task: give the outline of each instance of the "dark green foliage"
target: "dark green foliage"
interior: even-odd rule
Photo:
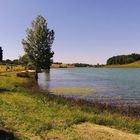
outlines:
[[[2,62],[3,56],[3,51],[1,46],[0,48],[0,62]]]
[[[62,62],[53,62],[53,64],[60,64],[61,66]]]
[[[5,59],[7,60],[3,60],[2,63],[3,64],[16,65],[20,64],[18,59],[11,60],[9,59]]]
[[[118,64],[127,64],[140,60],[140,54],[138,54],[132,53],[134,54],[126,55],[122,55],[114,56],[108,59],[107,61],[107,65]]]
[[[4,131],[5,130],[0,130],[0,140],[17,140],[19,139],[15,137],[13,133]]]
[[[19,60],[18,59],[14,59],[12,62],[13,64],[18,65],[19,64]]]
[[[96,63],[98,64],[93,66],[96,68],[104,67],[106,65],[102,64]]]
[[[25,66],[25,70],[26,70],[28,66],[29,69],[33,69],[34,68],[31,62],[30,61],[30,60],[27,54],[25,54],[19,58],[19,64],[23,66]]]
[[[29,58],[31,63],[32,63],[35,68],[35,69],[38,73],[38,70],[43,69],[50,71],[50,67],[53,61],[52,62],[52,58],[54,54],[54,53],[51,49],[54,38],[54,31],[49,29],[47,26],[47,23],[44,17],[40,16],[38,16],[32,23],[31,27],[27,29],[27,34],[26,39],[23,39],[22,42],[25,53],[27,54]]]
[[[93,65],[84,63],[74,63],[73,65],[76,67],[93,67]]]
[[[12,60],[8,59],[4,60],[3,59],[3,64],[12,64]]]
[[[19,63],[23,65],[28,65],[29,61],[28,55],[26,54],[22,56],[19,58]]]

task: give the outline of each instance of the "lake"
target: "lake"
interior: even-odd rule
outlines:
[[[46,90],[50,90],[56,88],[88,88],[92,89],[90,93],[83,96],[83,94],[76,94],[78,95],[71,94],[67,94],[63,96],[70,97],[79,98],[83,98],[87,100],[97,100],[103,102],[117,103],[136,104],[140,104],[140,69],[138,68],[61,68],[59,69],[51,69],[50,74],[51,75],[48,75],[44,73],[39,73],[39,80],[38,82],[41,87]]]

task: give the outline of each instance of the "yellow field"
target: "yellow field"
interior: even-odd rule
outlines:
[[[22,66],[20,65],[12,66],[7,65],[9,66],[4,65],[0,65],[0,73],[3,72],[9,72],[16,71],[20,71],[26,69]]]

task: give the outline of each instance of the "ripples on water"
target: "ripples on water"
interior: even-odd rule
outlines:
[[[64,96],[72,96],[78,98],[84,98],[88,100],[94,100],[117,103],[140,104],[140,69],[138,68],[64,68],[62,69],[51,69],[50,75],[44,73],[40,73],[39,76],[39,85],[44,89],[50,89],[64,87],[64,88],[77,87],[82,88],[84,87],[94,89],[92,93],[85,95],[84,97],[80,95],[72,95],[68,94]]]

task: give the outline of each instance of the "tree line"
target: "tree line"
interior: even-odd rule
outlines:
[[[93,65],[84,63],[75,63],[71,64],[75,66],[73,67],[93,67]]]
[[[140,60],[140,54],[132,53],[133,54],[126,55],[122,55],[114,56],[108,59],[107,61],[107,65],[118,64],[127,64]]]

